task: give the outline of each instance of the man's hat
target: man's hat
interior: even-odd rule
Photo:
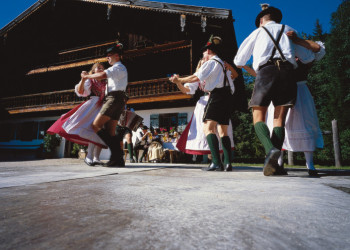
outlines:
[[[111,54],[116,54],[116,53],[120,55],[124,54],[123,53],[123,44],[122,44],[118,42],[116,44],[111,47],[107,48],[105,55],[106,53],[106,55]]]
[[[256,27],[259,28],[260,24],[260,18],[261,18],[269,13],[271,17],[271,20],[276,21],[274,22],[280,23],[282,19],[282,12],[277,8],[270,6],[268,5],[270,4],[261,4],[262,11],[260,12],[256,18],[255,23]]]
[[[204,51],[208,49],[212,50],[214,53],[219,54],[222,52],[222,39],[220,37],[211,35],[208,42],[206,44],[202,49],[202,51]]]

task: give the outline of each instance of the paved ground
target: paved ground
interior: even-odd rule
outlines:
[[[12,162],[0,162],[0,249],[265,249],[350,249],[350,218],[349,214],[350,202],[350,172],[341,172],[324,174],[319,178],[309,178],[305,170],[291,171],[287,177],[263,177],[261,168],[247,167],[237,167],[234,172],[202,172],[199,165],[169,164],[131,164],[125,168],[110,169],[99,167],[92,168],[75,159],[55,159],[51,160]]]

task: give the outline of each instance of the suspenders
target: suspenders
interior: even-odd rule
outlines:
[[[268,61],[268,63],[272,64],[272,63],[280,69],[280,64],[283,63],[288,62],[285,57],[280,48],[279,45],[280,40],[285,28],[285,25],[282,25],[282,28],[277,38],[277,40],[274,40],[274,39],[270,32],[263,26],[262,28],[264,29],[271,39],[274,45],[274,47],[271,55]],[[273,58],[276,52],[277,49],[282,59],[275,59]]]
[[[227,72],[225,67],[223,66],[221,62],[215,59],[210,59],[213,60],[219,63],[223,69],[224,75],[224,87],[229,86],[229,85],[226,72]],[[227,82],[228,85],[226,85]]]

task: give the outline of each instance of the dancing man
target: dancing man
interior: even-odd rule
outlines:
[[[263,4],[263,9],[258,15],[255,21],[257,29],[250,34],[244,41],[240,47],[234,60],[236,66],[242,68],[247,62],[253,53],[253,67],[257,74],[254,88],[251,100],[249,105],[253,111],[253,120],[255,132],[265,149],[266,155],[263,171],[265,176],[269,176],[273,174],[278,166],[277,162],[280,155],[282,146],[285,136],[285,119],[289,108],[295,104],[297,91],[297,87],[293,73],[297,65],[295,58],[295,47],[285,33],[294,30],[288,26],[279,24],[282,19],[282,14],[279,9]],[[265,122],[266,113],[271,100],[275,108],[271,139],[269,130]]]
[[[207,171],[232,171],[231,160],[231,142],[227,131],[228,129],[232,105],[230,105],[233,91],[234,93],[234,86],[231,77],[231,72],[226,70],[224,63],[219,57],[222,52],[222,41],[220,37],[211,37],[209,41],[203,49],[203,56],[208,55],[208,60],[200,67],[196,73],[190,76],[181,78],[177,75],[171,76],[170,81],[178,85],[179,86],[185,83],[200,82],[205,82],[204,90],[210,92],[210,96],[203,115],[204,131],[208,142],[212,157],[212,163],[206,168],[201,169]],[[216,128],[221,139],[224,155],[224,160],[225,168],[220,160],[219,143],[216,133]]]
[[[108,167],[122,167],[126,165],[123,159],[123,155],[118,138],[116,138],[116,127],[121,114],[124,108],[126,100],[126,96],[125,93],[128,82],[128,76],[126,67],[121,62],[121,58],[123,46],[120,42],[115,45],[107,49],[106,54],[108,62],[111,66],[105,71],[89,75],[83,71],[81,75],[83,79],[95,79],[99,80],[103,79],[107,79],[106,95],[105,100],[100,112],[97,116],[92,125],[94,130],[101,139],[107,144],[111,151],[110,161],[105,165]]]

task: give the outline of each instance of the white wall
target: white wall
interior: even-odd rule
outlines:
[[[196,106],[191,106],[193,107],[182,107],[178,108],[160,109],[142,110],[135,110],[136,113],[143,118],[144,118],[143,123],[145,125],[149,127],[150,125],[150,115],[152,114],[156,114],[175,113],[187,113],[187,122],[191,121],[190,120],[195,107]]]
[[[195,106],[190,107],[171,108],[167,109],[161,109],[141,110],[135,110],[136,113],[144,119],[143,124],[149,127],[150,127],[150,115],[152,114],[156,114],[175,113],[187,113],[187,122],[189,122],[193,113]],[[103,149],[101,152],[100,159],[103,160],[108,160],[110,156],[110,150],[108,149]]]

